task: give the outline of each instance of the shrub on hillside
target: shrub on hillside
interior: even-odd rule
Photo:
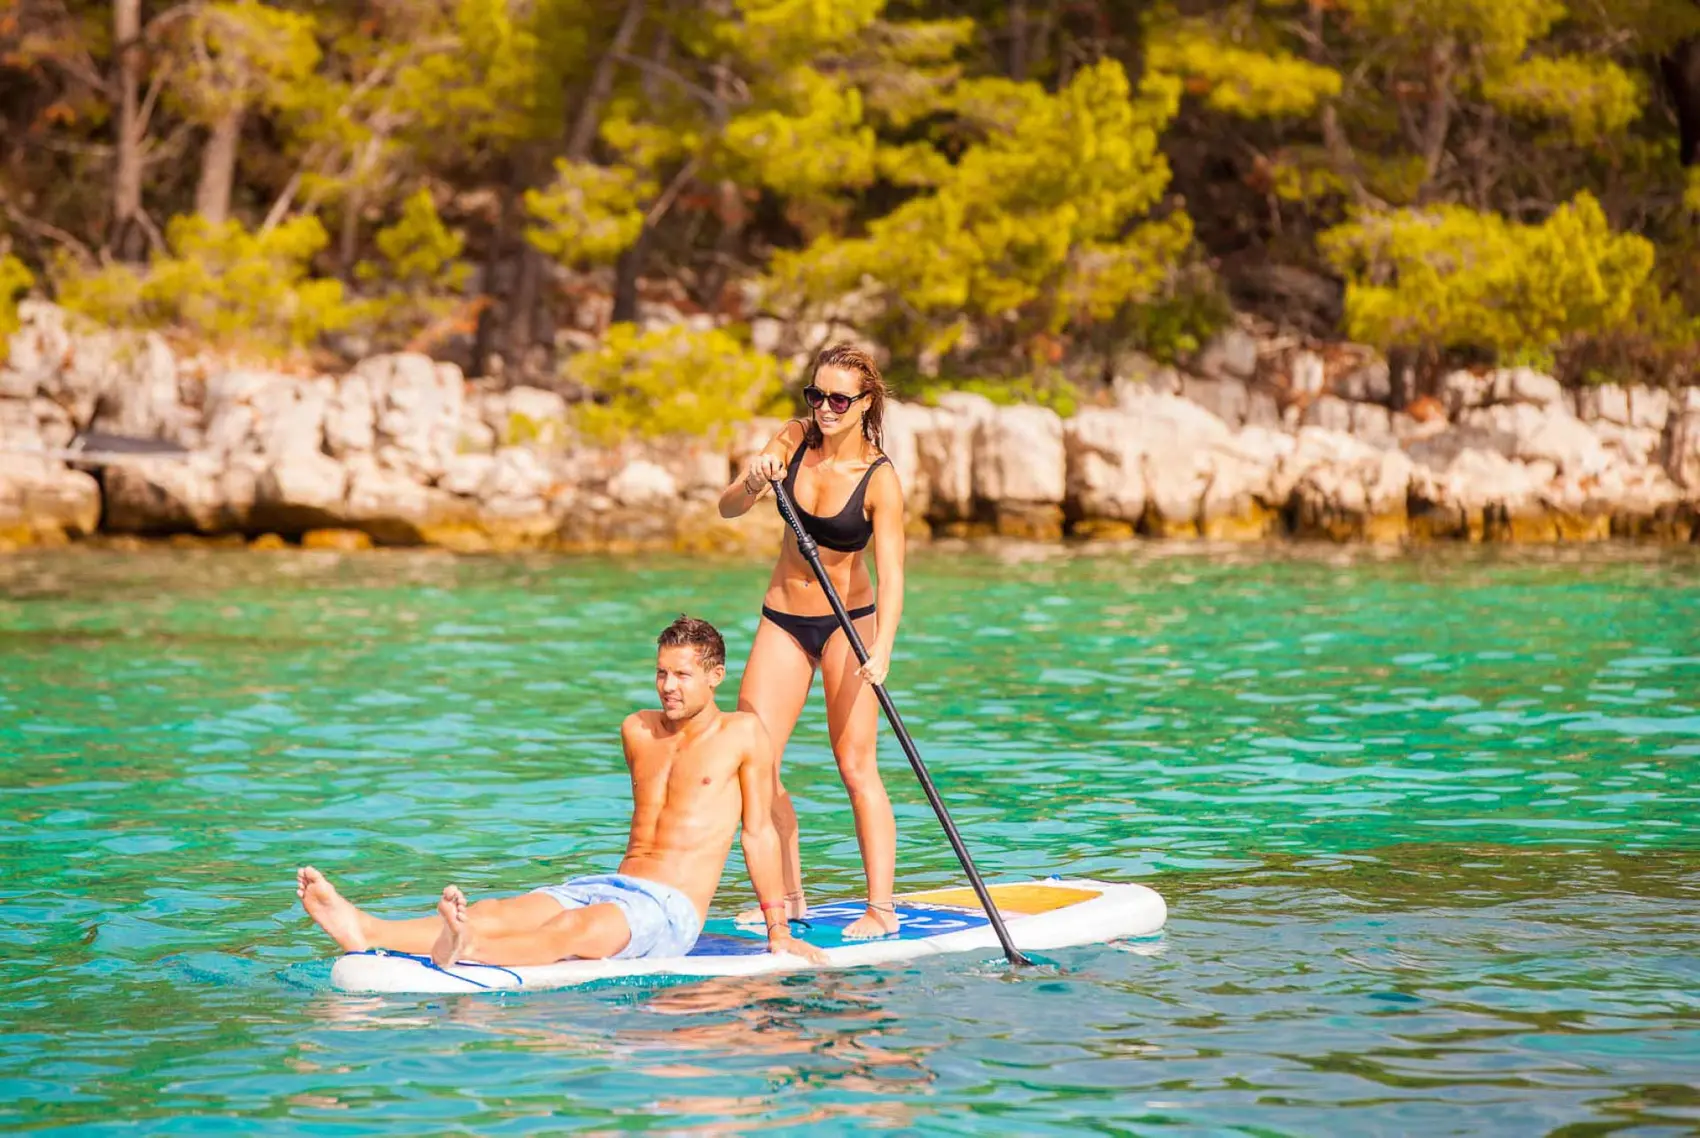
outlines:
[[[972,377],[952,378],[922,385],[917,390],[920,402],[935,406],[942,395],[956,390],[984,396],[999,405],[1033,404],[1048,407],[1064,418],[1072,417],[1079,408],[1080,392],[1069,379],[1056,370],[1043,370],[1031,375],[1014,377]]]
[[[724,330],[699,331],[679,326],[645,332],[630,324],[612,325],[599,348],[573,356],[565,365],[565,377],[584,386],[594,397],[577,408],[577,420],[588,435],[607,441],[633,436],[697,435],[723,437],[734,423],[770,409],[781,393],[780,367],[775,357],[749,349]]]
[[[356,315],[337,280],[310,277],[310,261],[326,245],[327,235],[317,219],[300,216],[268,230],[249,232],[236,220],[215,224],[196,216],[174,217],[167,229],[168,252],[139,267],[115,262],[91,269],[62,259],[54,276],[59,300],[66,308],[108,324],[175,327],[214,345],[277,352],[306,348],[321,334],[346,326]]]
[[[374,235],[379,257],[359,262],[354,273],[367,292],[356,307],[355,323],[367,327],[381,347],[403,346],[431,324],[451,314],[460,303],[472,268],[459,258],[465,243],[463,235],[444,226],[429,192],[421,189],[405,202],[399,220]]]
[[[1625,326],[1654,269],[1654,245],[1641,236],[1613,233],[1597,200],[1584,192],[1539,224],[1522,224],[1460,206],[1448,205],[1365,214],[1322,235],[1323,253],[1346,279],[1346,322],[1348,335],[1386,350],[1400,347],[1451,350],[1483,349],[1509,360],[1550,365],[1567,343]]]

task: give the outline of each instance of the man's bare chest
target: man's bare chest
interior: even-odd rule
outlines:
[[[736,786],[737,764],[735,757],[722,754],[682,754],[659,752],[634,765],[632,776],[634,798],[640,806],[672,806],[676,808],[698,801],[711,799]]]

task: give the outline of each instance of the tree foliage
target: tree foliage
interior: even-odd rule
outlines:
[[[308,82],[322,58],[311,15],[255,0],[232,0],[194,5],[169,39],[173,57],[169,74],[170,98],[194,121],[208,125],[229,112],[261,103],[280,109],[299,103],[308,91]]]
[[[1405,210],[1363,218],[1331,230],[1323,239],[1324,251],[1349,282],[1346,303],[1348,331],[1355,337],[1384,348],[1429,344],[1445,347],[1486,347],[1502,353],[1535,352],[1550,355],[1576,336],[1606,332],[1628,320],[1643,292],[1654,264],[1654,246],[1643,237],[1613,233],[1596,199],[1584,193],[1538,225],[1524,225],[1455,205]]]
[[[1005,391],[1046,391],[1064,356],[1129,347],[1183,357],[1224,320],[1223,295],[1311,329],[1337,317],[1249,286],[1277,271],[1343,278],[1348,296],[1338,333],[1433,350],[1572,355],[1609,372],[1615,344],[1677,344],[1700,313],[1700,193],[1681,147],[1700,145],[1700,80],[1672,62],[1700,43],[1700,4],[1690,0],[1174,0],[1048,4],[999,0],[320,0],[213,0],[135,7],[140,31],[94,0],[52,0],[0,14],[0,236],[45,293],[108,319],[168,323],[209,339],[285,351],[340,328],[389,345],[473,307],[486,315],[457,351],[472,365],[500,353],[536,381],[550,374],[550,330],[578,324],[601,332],[610,306],[628,321],[657,298],[731,325],[758,315],[807,320],[851,319],[892,350],[894,374]],[[639,361],[666,354],[628,329],[611,339]],[[140,203],[116,186],[118,168],[141,173]],[[1652,350],[1621,353],[1627,379]]]
[[[587,162],[574,162],[557,160],[555,180],[546,188],[526,191],[525,203],[533,219],[526,236],[535,246],[566,264],[579,265],[612,261],[635,241],[643,226],[642,202],[651,188],[635,171],[624,167],[607,167]]]
[[[1513,65],[1483,81],[1483,93],[1489,102],[1503,111],[1539,122],[1555,122],[1565,127],[1576,144],[1591,145],[1630,126],[1642,113],[1645,93],[1631,73],[1610,61],[1590,60],[1576,56],[1536,57]]]
[[[354,275],[365,287],[365,297],[352,307],[351,323],[364,327],[382,347],[402,346],[423,327],[450,314],[458,305],[472,269],[460,256],[466,243],[463,235],[444,225],[429,191],[422,188],[406,200],[396,222],[375,232],[376,258],[360,262]]]
[[[1282,261],[1328,271],[1348,262],[1383,276],[1349,275],[1348,330],[1431,349],[1550,353],[1555,340],[1604,336],[1612,320],[1630,320],[1628,307],[1584,304],[1574,291],[1578,273],[1618,270],[1647,279],[1642,289],[1681,289],[1696,268],[1681,200],[1685,182],[1664,102],[1672,94],[1655,61],[1683,41],[1700,36],[1700,6],[1687,0],[1460,0],[1348,0],[1300,6],[1275,0],[1244,0],[1224,6],[1181,1],[1156,13],[1145,31],[1152,65],[1182,75],[1189,91],[1169,141],[1184,160],[1176,170],[1205,246],[1228,252],[1261,241]],[[1542,255],[1544,235],[1574,229],[1589,242],[1585,269],[1563,263],[1507,262]],[[1487,278],[1516,274],[1525,293],[1495,298],[1477,315],[1463,310]],[[1632,248],[1657,256],[1646,274],[1592,263],[1590,255]],[[1531,300],[1532,274],[1553,274],[1547,289],[1567,301]],[[1449,259],[1469,263],[1456,281],[1425,267]],[[1405,311],[1420,296],[1438,307]],[[1224,184],[1224,162],[1239,176]],[[1646,241],[1615,240],[1635,232]]]
[[[269,231],[251,232],[235,221],[214,224],[192,214],[174,218],[166,234],[170,250],[141,269],[116,262],[90,272],[62,262],[59,267],[59,298],[66,307],[104,323],[180,328],[218,346],[283,353],[308,347],[319,335],[346,326],[355,315],[338,280],[312,277],[309,264],[328,239],[323,227],[312,217],[298,217]]]
[[[1153,75],[1135,96],[1120,64],[1107,60],[1082,71],[1054,96],[1035,83],[993,79],[964,81],[951,93],[956,130],[971,141],[955,158],[924,173],[929,188],[868,225],[864,235],[822,237],[802,249],[774,257],[773,282],[779,296],[823,309],[870,281],[891,300],[885,334],[896,345],[916,352],[945,353],[963,341],[976,321],[1001,321],[1029,334],[1056,333],[1113,316],[1123,305],[1149,296],[1186,249],[1191,231],[1185,214],[1147,218],[1168,184],[1168,167],[1158,149],[1160,134],[1179,98],[1179,82]]]
[[[645,332],[630,324],[612,325],[599,349],[573,356],[566,365],[565,376],[597,396],[578,408],[578,423],[592,438],[615,439],[631,433],[722,437],[732,424],[771,407],[781,391],[778,362],[771,356],[751,350],[724,330],[698,331],[682,326]]]
[[[1304,60],[1272,42],[1257,49],[1241,46],[1220,32],[1211,20],[1188,19],[1157,27],[1148,44],[1147,64],[1153,71],[1183,77],[1190,92],[1199,97],[1210,110],[1250,119],[1311,114],[1321,102],[1341,94],[1343,79],[1337,70]]]

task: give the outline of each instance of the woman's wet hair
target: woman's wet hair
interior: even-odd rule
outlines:
[[[724,666],[726,656],[723,638],[716,628],[708,622],[682,614],[661,633],[657,641],[658,649],[681,647],[695,647],[700,662],[708,669]]]
[[[864,438],[883,452],[883,415],[888,389],[878,367],[867,352],[847,342],[840,342],[824,349],[817,355],[807,381],[812,384],[820,371],[826,367],[836,367],[856,373],[861,377],[861,391],[869,395],[864,404],[862,430]],[[823,435],[812,413],[805,422],[805,445],[812,449],[822,446]]]

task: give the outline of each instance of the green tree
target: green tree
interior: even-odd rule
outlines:
[[[1632,0],[1606,5],[1584,0],[1345,0],[1303,8],[1273,0],[1242,0],[1226,9],[1183,3],[1157,11],[1149,35],[1151,66],[1181,77],[1188,92],[1170,151],[1182,155],[1176,182],[1200,219],[1200,236],[1212,249],[1235,252],[1232,267],[1256,271],[1256,259],[1239,251],[1254,243],[1277,259],[1322,267],[1371,230],[1415,235],[1444,215],[1448,232],[1470,229],[1472,248],[1524,247],[1503,237],[1537,227],[1580,195],[1588,195],[1612,230],[1646,230],[1666,252],[1662,276],[1669,285],[1692,273],[1678,201],[1681,188],[1668,127],[1647,112],[1655,90],[1648,64],[1682,38],[1700,32],[1700,6],[1685,0]],[[1548,352],[1551,326],[1537,320],[1526,343],[1512,347],[1500,338],[1473,347]],[[1361,327],[1365,282],[1355,279],[1354,324]],[[1221,178],[1224,159],[1239,171],[1237,181]]]
[[[228,218],[245,118],[257,107],[285,107],[291,102],[321,60],[312,16],[252,0],[226,0],[194,6],[173,35],[176,54],[171,91],[180,112],[207,130],[196,196],[196,212],[216,226]]]
[[[600,136],[617,160],[653,186],[633,249],[622,261],[622,285],[615,318],[631,316],[632,281],[643,268],[651,240],[682,202],[690,202],[677,226],[703,236],[681,259],[696,281],[696,297],[704,306],[717,307],[726,277],[758,268],[765,243],[748,241],[754,207],[765,204],[803,237],[842,231],[857,207],[857,199],[922,149],[891,140],[923,115],[954,73],[953,56],[974,30],[966,21],[888,20],[885,0],[863,0],[842,4],[811,0],[725,0],[695,8],[675,8],[656,21],[650,51],[613,92]]]
[[[1152,295],[1191,242],[1190,222],[1183,212],[1151,218],[1168,184],[1169,169],[1158,149],[1160,134],[1176,107],[1181,85],[1169,76],[1149,75],[1136,94],[1118,63],[1107,60],[1083,70],[1055,96],[1033,82],[987,79],[962,81],[952,93],[953,134],[970,140],[951,163],[937,156],[915,163],[908,176],[931,187],[868,225],[865,236],[819,238],[802,250],[775,255],[772,281],[778,294],[824,310],[868,281],[887,299],[885,337],[901,351],[938,355],[962,346],[987,327],[1006,329],[1004,347],[1026,348],[1034,338],[1086,327]]]
[[[383,0],[200,0],[180,5],[44,0],[0,11],[0,222],[18,259],[64,295],[227,340],[239,312],[256,320],[255,342],[298,343],[304,328],[363,321],[387,343],[407,339],[477,287],[477,363],[496,353],[534,369],[569,290],[549,261],[614,280],[616,320],[637,315],[638,281],[716,315],[851,316],[893,347],[896,367],[1010,392],[1059,390],[1048,372],[1066,353],[1127,343],[1183,352],[1223,319],[1222,294],[1272,314],[1422,348],[1558,355],[1564,366],[1674,372],[1700,300],[1699,194],[1688,174],[1700,152],[1700,5],[1690,0],[1142,0],[846,0]],[[1628,307],[1593,304],[1568,270],[1548,273],[1556,300],[1526,277],[1481,316],[1462,312],[1501,254],[1543,256],[1545,234],[1572,224],[1612,281],[1636,276],[1606,254],[1640,234],[1658,253]],[[203,312],[167,287],[236,271],[248,256],[288,312],[317,311],[304,325],[249,310],[222,293]],[[1457,282],[1424,278],[1445,251],[1425,243],[1438,230],[1470,254]],[[1375,315],[1381,289],[1406,299],[1431,290],[1436,313]],[[199,230],[153,222],[195,213],[234,222]],[[333,274],[348,294],[311,293]],[[101,268],[114,253],[132,272]]]
[[[1436,206],[1379,214],[1332,229],[1323,239],[1323,250],[1348,281],[1347,331],[1355,337],[1386,349],[1409,346],[1489,348],[1505,355],[1528,354],[1550,364],[1565,345],[1578,337],[1607,332],[1628,322],[1647,287],[1654,262],[1654,246],[1643,237],[1613,233],[1596,199],[1584,193],[1538,225],[1522,225],[1461,206]]]
[[[393,0],[377,6],[324,6],[316,12],[323,59],[314,73],[294,86],[287,102],[274,112],[284,143],[285,175],[265,216],[264,227],[274,226],[297,212],[327,216],[336,222],[335,264],[337,273],[352,282],[361,251],[362,224],[369,212],[380,216],[394,207],[396,194],[430,170],[424,151],[407,140],[422,116],[435,113],[430,100],[415,98],[416,88],[408,80],[409,73],[435,59],[452,58],[462,42],[454,29],[452,0]]]
[[[392,348],[405,345],[435,322],[453,313],[461,304],[471,269],[460,257],[465,245],[464,235],[444,225],[429,191],[421,188],[406,200],[395,223],[375,233],[376,258],[360,261],[354,276],[365,286],[364,302],[356,307],[355,322],[372,331],[379,346]]]

